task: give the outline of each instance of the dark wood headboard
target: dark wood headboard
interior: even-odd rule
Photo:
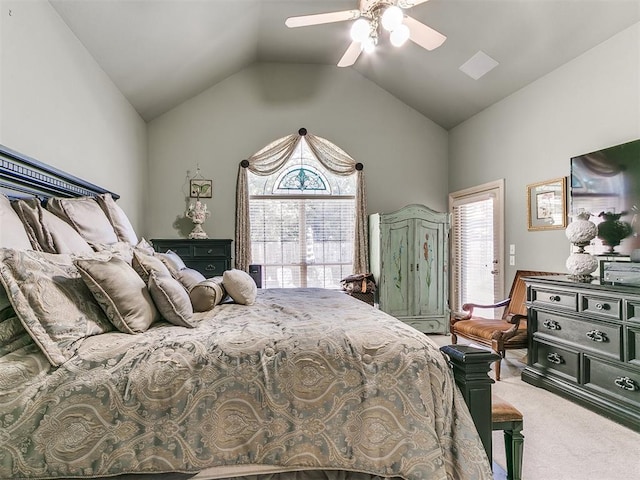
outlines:
[[[0,191],[10,198],[21,198],[35,196],[42,199],[50,197],[68,197],[91,196],[104,193],[111,193],[114,199],[118,199],[119,195],[50,166],[32,158],[17,152],[0,144]]]

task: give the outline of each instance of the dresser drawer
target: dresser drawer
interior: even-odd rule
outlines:
[[[575,382],[579,381],[579,373],[580,361],[578,353],[558,346],[537,340],[533,341],[532,362],[535,367],[548,373],[560,376]]]
[[[622,300],[620,299],[608,297],[596,296],[589,294],[580,294],[580,311],[601,317],[607,319],[622,319]]]
[[[625,317],[628,321],[640,324],[640,300],[625,300],[624,304],[626,313]]]
[[[157,251],[163,253],[170,250],[177,254],[182,259],[188,258],[192,257],[192,247],[185,245],[169,245],[164,248],[166,246],[159,245]]]
[[[640,407],[640,371],[629,368],[625,368],[623,365],[610,363],[585,355],[585,386],[589,389],[615,397]]]
[[[191,260],[185,259],[185,265],[190,268],[194,269],[198,271],[208,278],[216,276],[222,275],[224,271],[228,269],[227,262],[223,259],[199,260]]]
[[[615,359],[622,360],[622,326],[599,323],[533,309],[530,311],[532,332],[538,336],[554,338],[565,342],[574,344],[579,348],[585,348],[592,351],[609,356]]]
[[[530,291],[531,301],[535,304],[550,306],[554,308],[561,308],[573,311],[577,311],[577,293],[573,292],[569,292],[562,290],[542,288],[537,286],[533,286]]]
[[[217,244],[212,245],[193,245],[193,257],[204,257],[219,256],[224,257],[228,255],[228,251],[227,245]]]

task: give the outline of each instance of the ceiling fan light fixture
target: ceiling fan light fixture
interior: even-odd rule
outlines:
[[[354,22],[351,28],[351,32],[350,32],[352,40],[362,43],[370,36],[371,26],[368,20],[364,18],[360,18]]]
[[[369,36],[362,43],[362,47],[365,53],[372,53],[375,49],[376,43],[374,38]]]
[[[404,15],[402,10],[398,6],[392,5],[385,9],[384,13],[382,14],[381,21],[383,28],[388,31],[392,32],[401,25]]]
[[[410,36],[410,30],[405,24],[401,24],[393,30],[390,35],[390,43],[395,47],[400,47],[406,43]]]

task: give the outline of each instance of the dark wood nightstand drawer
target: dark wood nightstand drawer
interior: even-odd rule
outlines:
[[[622,326],[588,321],[533,309],[530,313],[532,323],[531,328],[535,335],[554,338],[564,342],[574,344],[580,348],[585,348],[611,357],[618,360],[622,360],[622,350],[621,346],[622,336]]]
[[[640,408],[640,371],[635,370],[616,364],[610,363],[585,355],[585,384],[587,388],[611,395],[632,403]]]
[[[536,340],[533,341],[533,352],[529,353],[533,355],[533,364],[538,368],[550,373],[561,376],[575,382],[579,381],[579,353],[572,351],[561,347]]]
[[[224,271],[228,269],[226,261],[223,259],[218,260],[214,259],[209,261],[195,260],[185,260],[185,264],[190,268],[197,270],[205,276],[205,277],[210,278],[210,277],[222,275]]]
[[[535,304],[547,305],[556,308],[561,308],[573,311],[577,311],[577,293],[560,290],[535,287],[531,287],[531,301]]]
[[[223,257],[227,255],[227,244],[211,244],[201,245],[197,244],[193,246],[193,257],[202,257],[221,256]]]

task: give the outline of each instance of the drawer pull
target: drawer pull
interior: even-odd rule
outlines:
[[[593,306],[598,310],[609,310],[610,308],[609,304],[603,303],[597,303]]]
[[[559,302],[561,299],[561,297],[557,295],[553,295],[549,297],[549,300],[553,302]]]
[[[549,320],[545,320],[543,323],[544,327],[545,327],[550,330],[561,330],[561,326],[560,325],[557,321]]]
[[[596,329],[595,329],[586,333],[587,338],[595,342],[607,342],[608,340],[607,336],[605,332],[602,332]]]
[[[211,264],[208,264],[205,268],[206,271],[214,271],[216,270],[216,266]]]
[[[635,391],[640,389],[638,383],[629,377],[617,377],[614,381],[615,385],[620,388],[629,391]]]
[[[565,362],[564,361],[562,357],[558,354],[554,352],[553,353],[549,353],[547,356],[547,360],[551,363],[558,365],[559,365]]]
[[[213,249],[208,249],[207,252],[207,254],[211,254],[213,253]]]

